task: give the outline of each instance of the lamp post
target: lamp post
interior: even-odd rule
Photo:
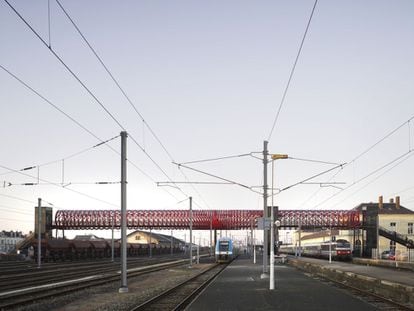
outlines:
[[[270,235],[271,240],[270,247],[271,245],[270,256],[270,282],[269,289],[272,290],[275,288],[274,269],[274,225],[275,227],[274,211],[274,161],[278,159],[287,159],[289,155],[283,154],[273,154],[272,156],[271,154],[272,164],[272,178],[271,199],[272,203],[271,210],[271,237]],[[277,228],[280,224],[280,223],[277,219]]]

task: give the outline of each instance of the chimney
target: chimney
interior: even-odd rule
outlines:
[[[394,199],[392,198],[390,198],[389,203],[393,204],[394,203]]]
[[[400,197],[398,196],[396,196],[395,201],[396,209],[400,209]]]
[[[379,209],[382,209],[383,207],[383,196],[379,196],[378,201],[379,201],[378,206]]]

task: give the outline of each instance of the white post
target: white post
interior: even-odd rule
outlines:
[[[193,244],[192,237],[192,221],[193,223],[192,214],[192,198],[190,195],[189,199],[190,205],[190,240],[189,250],[190,256],[190,262],[189,266],[191,269],[192,265],[192,242]]]
[[[301,249],[301,218],[299,218],[299,237],[298,235],[299,242],[298,257],[301,257],[302,250]]]
[[[271,193],[272,197],[271,200],[272,201],[271,208],[271,226],[270,247],[270,282],[269,289],[272,290],[275,288],[274,271],[274,198],[273,194],[274,184],[274,160],[272,160],[272,186]]]
[[[38,198],[38,268],[41,268],[41,198]]]
[[[332,261],[332,238],[331,225],[330,223],[329,234],[329,263],[333,262]]]
[[[114,215],[116,214],[113,214],[112,217],[112,231],[111,248],[111,261],[114,262]]]
[[[267,181],[267,175],[268,153],[268,142],[264,140],[263,157],[263,217],[265,220],[265,225],[266,223],[266,219],[268,218],[267,197],[268,186]],[[266,229],[266,225],[264,226],[263,235],[263,271],[261,277],[262,278],[267,278],[268,268],[268,230]]]
[[[173,256],[173,230],[171,230],[171,246],[170,244],[171,252],[171,256]]]
[[[150,234],[149,249],[149,257],[152,258],[152,228],[150,228]]]
[[[197,246],[197,264],[201,263],[200,262],[200,253],[199,248],[201,241],[200,235],[199,237],[199,242]]]

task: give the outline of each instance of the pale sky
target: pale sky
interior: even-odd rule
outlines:
[[[268,137],[315,1],[77,1],[59,0],[175,161],[183,162],[263,151],[263,143]],[[274,204],[283,209],[350,209],[363,202],[377,201],[379,194],[386,200],[399,194],[403,206],[414,210],[414,193],[412,149],[414,145],[414,120],[407,122],[414,114],[414,1],[325,1],[321,0],[317,4],[301,54],[269,145],[269,153],[285,153],[291,157],[349,164],[339,172],[335,170],[311,181],[347,183],[335,185],[346,190],[316,185],[299,185],[276,195]],[[73,183],[62,188],[62,159],[101,142],[63,115],[0,68],[0,139],[2,143],[0,162],[0,192],[1,230],[33,230],[34,207],[39,197],[61,209],[114,209],[120,207],[120,184],[94,185],[85,183],[120,181],[120,157],[105,145],[94,148],[64,161],[64,184]],[[104,141],[120,134],[121,128],[95,101],[3,0],[0,4],[0,64],[56,106]],[[50,0],[50,37],[47,0],[26,1],[10,0],[11,4],[51,47],[118,121],[174,182],[186,180],[113,82],[54,0]],[[136,166],[128,165],[128,209],[187,209],[188,204],[183,193],[171,187],[158,187],[155,182],[167,181],[166,177],[129,137],[128,158]],[[179,185],[185,194],[194,197],[194,209],[263,209],[263,202],[259,194],[235,185]],[[191,165],[196,168],[250,186],[261,186],[263,166],[260,160],[247,156],[237,158]],[[283,188],[328,169],[333,165],[280,159],[275,166],[275,188]],[[9,171],[54,162],[40,167],[41,185],[23,187],[20,183],[36,183],[37,179]],[[218,180],[181,168],[190,181],[218,181]],[[358,159],[354,158],[401,125],[400,129]],[[107,144],[120,151],[120,138]],[[37,177],[37,168],[23,172]],[[403,161],[384,166],[401,156]],[[113,205],[68,190],[78,191]],[[269,164],[269,188],[271,183],[271,168]]]

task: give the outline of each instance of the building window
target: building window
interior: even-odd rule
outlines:
[[[408,234],[413,234],[413,223],[408,223]]]
[[[395,222],[391,222],[390,225],[392,231],[395,231],[396,227],[396,223]]]
[[[135,236],[135,240],[140,240],[141,238],[141,236],[137,236],[139,235]]]

